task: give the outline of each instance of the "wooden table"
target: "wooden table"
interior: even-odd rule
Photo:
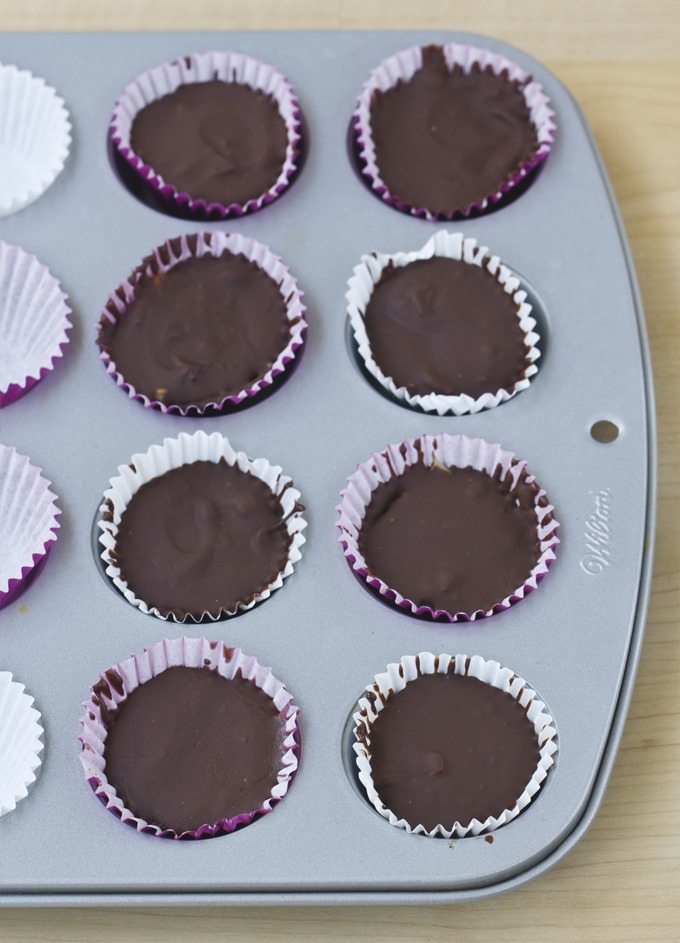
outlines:
[[[459,941],[524,943],[680,941],[680,721],[679,568],[680,447],[680,3],[676,0],[395,0],[334,0],[239,0],[0,0],[0,29],[59,29],[430,28],[481,31],[515,43],[545,62],[569,86],[585,110],[607,164],[631,241],[646,310],[654,364],[660,433],[660,494],[654,587],[644,653],[623,744],[603,807],[590,833],[571,856],[547,876],[514,893],[476,904],[442,908],[386,908],[0,911],[0,939],[4,943],[130,941],[289,941]]]

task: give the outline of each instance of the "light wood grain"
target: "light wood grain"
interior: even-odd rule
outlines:
[[[563,58],[573,60],[618,58],[625,61],[671,59],[677,55],[679,31],[677,0],[575,0],[554,3],[549,0],[241,0],[197,0],[118,0],[0,0],[2,29],[271,29],[302,28],[315,29],[422,28],[455,29],[492,34],[550,59]]]
[[[381,2],[264,0],[252,3],[179,0],[94,0],[0,0],[0,26],[4,29],[293,28],[455,28],[490,33],[523,46],[555,70],[582,103],[603,153],[622,209],[642,289],[653,356],[659,419],[659,520],[654,585],[645,648],[628,725],[609,790],[597,821],[577,850],[548,876],[517,892],[477,904],[442,908],[325,908],[321,909],[0,911],[1,943],[81,943],[145,941],[315,941],[388,943],[411,940],[528,943],[680,941],[680,579],[680,471],[680,4],[674,0],[649,0],[645,3],[601,0],[526,0],[385,0]]]

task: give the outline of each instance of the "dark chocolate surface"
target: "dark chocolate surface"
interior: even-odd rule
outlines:
[[[389,809],[413,826],[421,824],[429,831],[439,824],[449,829],[456,822],[467,825],[474,817],[482,821],[513,807],[537,768],[540,757],[538,739],[524,709],[509,695],[475,678],[452,674],[420,675],[402,690],[391,696],[373,724],[370,736],[370,749],[373,780],[380,798]]]
[[[199,461],[170,471],[142,486],[122,514],[114,553],[123,577],[136,596],[165,615],[171,613],[180,619],[188,614],[199,617],[205,612],[217,613],[220,609],[233,610],[239,602],[246,603],[273,581],[285,566],[290,542],[279,500],[262,480],[222,462]]]
[[[282,765],[284,725],[272,700],[253,683],[238,676],[230,680],[209,669],[172,667],[136,688],[113,716],[105,742],[105,774],[128,809],[153,824],[182,833],[241,813],[259,810],[270,794]]]
[[[216,80],[182,85],[173,92],[144,107],[134,119],[131,130],[131,145],[134,152],[180,192],[188,192],[192,198],[227,206],[233,203],[243,204],[266,193],[276,182],[283,168],[288,142],[287,128],[276,101],[271,97],[246,85]]]
[[[528,365],[527,350],[517,316],[517,305],[487,269],[449,258],[435,257],[427,260],[419,260],[402,267],[389,266],[384,270],[367,306],[364,321],[375,361],[386,375],[413,394],[467,394],[474,397],[504,389],[511,390],[523,376]]]
[[[540,552],[534,504],[536,486],[523,485],[508,493],[509,485],[474,469],[430,467],[420,462],[406,468],[404,473],[378,485],[367,508],[357,543],[370,572],[417,604],[454,613],[490,609],[524,583],[538,559]]]
[[[266,374],[288,343],[292,324],[287,317],[284,300],[275,281],[254,263],[241,255],[224,252],[218,257],[207,255],[187,259],[166,272],[150,278],[143,276],[135,289],[135,299],[114,324],[106,318],[102,319],[98,341],[101,348],[109,353],[118,371],[140,393],[168,405],[204,407],[244,390]]]
[[[411,206],[449,217],[493,193],[536,151],[538,141],[521,88],[517,82],[511,82],[505,73],[497,77],[489,67],[483,70],[476,66],[467,74],[457,65],[449,72],[441,47],[430,46],[423,49],[423,64],[408,83],[401,82],[385,92],[376,92],[371,105],[371,127],[376,149],[376,161],[381,178],[395,197]]]

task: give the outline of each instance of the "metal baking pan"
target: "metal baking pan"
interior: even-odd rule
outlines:
[[[0,413],[0,440],[28,455],[52,481],[63,511],[58,541],[41,576],[17,603],[0,613],[0,665],[26,684],[45,720],[46,748],[38,781],[15,812],[0,819],[0,902],[7,905],[440,903],[477,899],[526,883],[563,858],[589,827],[602,800],[622,731],[639,658],[648,601],[654,526],[655,448],[653,393],[642,308],[620,216],[592,136],[572,96],[548,70],[522,52],[485,37],[436,32],[272,33],[7,34],[0,36],[0,58],[44,76],[64,96],[74,122],[74,141],[66,169],[43,198],[0,224],[0,237],[35,253],[62,282],[74,308],[75,329],[61,364],[35,391]],[[165,437],[200,428],[218,430],[251,456],[264,455],[293,477],[308,508],[308,542],[294,576],[268,602],[235,619],[200,629],[254,654],[286,682],[302,709],[302,767],[290,793],[276,811],[243,831],[209,841],[176,843],[138,834],[101,808],[81,774],[76,739],[82,702],[101,669],[182,627],[145,616],[106,585],[92,556],[91,527],[103,490],[121,462]],[[144,69],[185,53],[213,48],[241,50],[275,64],[293,81],[306,116],[309,148],[305,168],[288,193],[259,214],[217,225],[254,236],[282,255],[302,284],[309,307],[308,349],[296,374],[270,398],[241,413],[203,420],[164,416],[127,399],[106,374],[94,348],[95,324],[109,292],[155,244],[202,225],[170,218],[143,205],[124,188],[110,166],[105,137],[114,99],[129,80]],[[545,355],[530,388],[508,403],[476,416],[438,418],[410,411],[383,397],[361,375],[346,342],[345,283],[362,252],[418,249],[438,227],[384,206],[361,184],[348,158],[345,135],[356,95],[373,65],[404,46],[455,40],[480,43],[505,53],[533,73],[551,96],[558,122],[557,144],[537,180],[519,199],[496,213],[447,227],[477,237],[523,277],[537,301]],[[379,603],[356,583],[337,542],[334,510],[345,479],[372,452],[408,436],[444,430],[482,436],[523,456],[556,507],[562,541],[556,563],[538,591],[509,611],[473,624],[442,625],[415,620]],[[349,759],[348,718],[365,685],[392,660],[424,650],[494,657],[527,679],[545,700],[557,723],[561,751],[538,800],[487,843],[482,837],[448,841],[409,835],[381,820],[359,793]],[[592,440],[589,429],[600,418],[616,422],[621,434],[608,446]],[[608,537],[606,554],[593,554],[591,532],[598,506]]]

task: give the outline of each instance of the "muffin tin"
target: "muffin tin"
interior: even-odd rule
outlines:
[[[27,593],[0,614],[0,665],[27,686],[44,718],[44,761],[30,796],[0,822],[0,903],[10,905],[248,903],[436,903],[480,898],[522,884],[558,862],[584,833],[599,807],[622,731],[641,646],[649,588],[654,521],[655,459],[653,396],[642,309],[617,207],[591,136],[570,94],[543,66],[517,50],[485,37],[436,32],[306,33],[3,35],[3,59],[43,76],[66,100],[75,125],[73,151],[59,180],[34,206],[1,222],[0,237],[38,255],[63,285],[74,311],[71,341],[55,371],[18,403],[0,411],[0,441],[14,446],[44,470],[59,498],[61,529],[47,565]],[[282,589],[249,613],[196,630],[253,653],[282,679],[301,708],[302,752],[300,771],[284,804],[246,830],[205,842],[169,843],[124,827],[94,799],[78,762],[78,720],[90,686],[104,668],[181,629],[133,609],[106,581],[92,555],[93,525],[104,489],[120,463],[166,437],[201,428],[226,434],[234,447],[282,465],[301,492],[309,525],[302,559]],[[544,86],[557,113],[557,145],[532,186],[512,204],[486,216],[445,226],[486,244],[522,277],[538,313],[543,353],[531,386],[509,402],[477,415],[439,418],[402,407],[373,389],[355,361],[345,311],[346,283],[363,252],[418,249],[442,225],[411,218],[383,204],[364,187],[346,153],[347,128],[356,98],[372,67],[401,47],[456,39],[499,50],[529,70]],[[409,436],[443,431],[482,437],[524,457],[554,504],[561,527],[558,559],[538,591],[508,611],[476,623],[436,624],[415,619],[382,605],[357,584],[338,544],[335,508],[348,475],[373,452]],[[107,376],[95,350],[95,326],[109,293],[153,247],[173,236],[206,228],[238,232],[262,241],[283,258],[305,291],[310,326],[305,354],[293,377],[270,398],[235,414],[205,419],[164,415],[128,399]],[[560,752],[540,794],[524,813],[486,838],[431,839],[392,828],[369,806],[356,779],[351,746],[352,713],[364,688],[387,664],[419,651],[478,654],[512,668],[536,690],[556,721]],[[277,66],[293,83],[306,118],[308,151],[303,172],[282,199],[252,217],[202,225],[153,212],[127,191],[110,165],[105,136],[115,98],[135,74],[175,56],[211,49],[244,51]],[[620,433],[609,445],[593,440],[589,430],[600,419],[615,423]]]

